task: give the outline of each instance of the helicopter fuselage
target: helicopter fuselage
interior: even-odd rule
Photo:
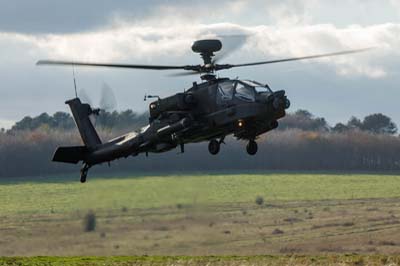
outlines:
[[[168,151],[179,146],[184,153],[184,144],[206,141],[210,141],[209,150],[211,154],[218,154],[219,146],[226,136],[233,134],[237,139],[246,140],[254,144],[258,136],[278,127],[278,120],[285,116],[285,110],[289,107],[290,103],[283,90],[274,92],[266,85],[252,81],[238,80],[233,80],[225,78],[207,81],[200,84],[194,83],[192,87],[184,92],[149,103],[149,124],[141,129],[121,136],[104,143],[101,142],[88,117],[92,111],[91,107],[87,104],[83,104],[76,98],[66,102],[70,107],[85,145],[81,147],[62,147],[57,150],[52,161],[75,163],[82,161],[89,167],[98,164],[111,161],[122,157],[135,156],[141,153],[158,153]],[[253,151],[248,150],[249,154],[255,154],[257,147]]]
[[[150,124],[135,133],[130,133],[102,145],[110,147],[108,151],[102,148],[93,152],[103,156],[93,156],[94,163],[110,160],[110,151],[114,149],[113,156],[121,155],[126,156],[152,152],[156,153],[168,151],[180,145],[183,153],[183,145],[190,143],[217,140],[221,143],[225,137],[232,134],[238,139],[253,141],[260,135],[278,127],[278,119],[285,117],[285,109],[289,107],[289,103],[284,91],[273,92],[268,86],[253,82],[247,81],[224,79],[217,79],[199,84],[194,83],[192,87],[186,91],[163,99],[159,99],[149,104]],[[124,153],[120,153],[122,146],[127,146]]]

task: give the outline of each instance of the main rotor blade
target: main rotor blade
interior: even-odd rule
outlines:
[[[173,77],[188,76],[195,75],[199,75],[202,73],[200,72],[191,71],[189,72],[184,72],[174,73],[167,76]]]
[[[62,65],[81,66],[102,67],[123,68],[143,69],[156,70],[182,69],[186,69],[191,66],[181,66],[159,65],[147,65],[125,64],[119,64],[97,63],[81,62],[67,61],[63,61],[45,60],[41,60],[37,62],[37,65]]]
[[[217,65],[216,66],[217,70],[223,69],[227,69],[235,67],[239,67],[250,66],[268,64],[278,63],[292,61],[297,61],[302,60],[319,58],[337,56],[356,53],[364,52],[375,48],[365,48],[363,49],[351,50],[332,53],[323,54],[306,56],[302,57],[289,58],[285,59],[281,59],[266,61],[238,64]]]
[[[242,47],[246,42],[249,36],[249,35],[242,34],[238,34],[236,35],[217,35],[217,36],[221,41],[223,45],[221,51],[216,54],[212,62],[215,64],[216,63],[227,57],[234,52]]]

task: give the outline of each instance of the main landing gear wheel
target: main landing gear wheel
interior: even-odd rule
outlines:
[[[80,181],[81,183],[85,183],[86,181],[88,171],[90,167],[88,164],[84,164],[82,167],[80,173],[81,171]]]
[[[246,148],[248,154],[250,155],[254,155],[256,154],[258,150],[258,146],[256,142],[257,141],[251,140],[250,140],[247,145]]]
[[[214,139],[210,141],[208,146],[209,152],[213,155],[217,155],[220,150],[220,142]]]

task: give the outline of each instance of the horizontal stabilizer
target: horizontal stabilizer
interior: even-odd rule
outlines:
[[[83,146],[73,146],[69,147],[58,147],[53,157],[52,161],[76,164],[85,158],[88,151],[87,147]]]

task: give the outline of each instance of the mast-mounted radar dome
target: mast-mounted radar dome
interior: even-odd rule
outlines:
[[[222,44],[220,40],[212,39],[208,39],[210,40],[199,40],[194,42],[192,46],[192,51],[198,53],[212,54],[221,50],[222,48]]]
[[[212,57],[214,56],[214,52],[219,52],[222,48],[222,44],[220,40],[212,39],[209,39],[205,40],[199,40],[194,42],[192,46],[192,51],[196,53],[200,53],[200,54],[204,61],[204,65],[211,64],[212,64]]]

